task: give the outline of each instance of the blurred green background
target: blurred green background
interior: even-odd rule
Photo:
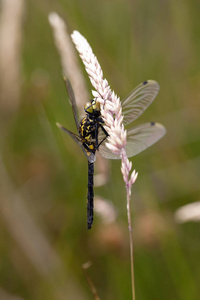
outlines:
[[[68,31],[78,30],[89,42],[100,63],[111,88],[122,98],[141,82],[147,79],[155,79],[160,85],[161,89],[155,101],[145,113],[136,121],[136,125],[150,121],[161,122],[167,129],[167,135],[156,144],[139,155],[131,159],[134,167],[140,174],[133,188],[132,199],[136,299],[141,300],[169,299],[184,300],[198,300],[200,293],[199,281],[200,277],[200,222],[177,222],[174,217],[176,210],[183,205],[200,200],[200,158],[199,154],[200,138],[200,124],[199,120],[200,106],[200,21],[199,16],[200,2],[196,0],[160,1],[129,1],[119,0],[111,1],[71,0],[47,1],[31,0],[23,2],[24,10],[20,56],[22,82],[19,107],[12,111],[1,105],[0,152],[0,215],[0,299],[49,299],[94,299],[86,278],[91,279],[101,299],[131,299],[130,263],[125,189],[120,170],[120,161],[109,161],[109,180],[105,185],[95,188],[95,194],[110,200],[118,214],[115,222],[105,225],[97,214],[91,232],[86,229],[87,162],[81,151],[68,136],[64,136],[54,124],[57,120],[73,131],[75,126],[65,87],[62,81],[60,59],[55,46],[52,31],[48,21],[48,14],[55,10],[67,23]],[[86,80],[89,94],[92,88],[80,60],[80,65]],[[84,272],[81,265],[90,260],[93,264]],[[12,60],[7,67],[8,73],[12,71]]]

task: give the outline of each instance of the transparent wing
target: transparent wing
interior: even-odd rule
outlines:
[[[127,130],[127,142],[126,149],[127,157],[131,157],[138,154],[143,151],[163,137],[166,132],[166,130],[164,126],[158,123],[144,123],[146,124],[139,125],[131,128]],[[108,159],[120,159],[120,156],[114,154],[106,147],[105,142],[100,146],[99,151],[99,153],[104,157]]]
[[[78,131],[79,129],[79,122],[78,111],[75,98],[74,92],[71,84],[68,78],[64,77],[63,78],[66,85],[67,90],[69,97],[70,103],[72,106],[73,113],[77,129]]]
[[[106,147],[106,145],[107,139],[105,134],[101,128],[99,128],[98,135],[98,144],[101,143],[101,144],[98,149],[99,152],[102,157],[109,159],[120,159],[120,156],[116,155]]]
[[[83,147],[82,142],[80,137],[67,129],[65,127],[58,123],[55,124],[62,130],[72,137],[73,140],[80,146],[89,162],[92,163],[94,163],[96,159],[95,154],[91,152],[88,151]]]
[[[128,140],[126,147],[127,156],[130,157],[134,156],[143,151],[155,143],[165,135],[166,131],[165,127],[159,123],[155,123],[151,122],[153,123],[147,123],[130,128],[127,132],[127,142]]]
[[[159,90],[159,85],[156,81],[152,80],[149,80],[142,83],[135,88],[126,98],[122,100],[122,114],[124,115],[123,124],[126,125],[131,123],[140,116],[153,101],[157,95]]]
[[[118,159],[122,158],[120,156],[115,154],[110,150],[106,147],[105,143],[104,143],[98,148],[100,149],[98,149],[101,156],[107,159]]]

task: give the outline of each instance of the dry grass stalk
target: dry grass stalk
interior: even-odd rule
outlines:
[[[84,78],[81,72],[79,65],[70,36],[67,30],[67,27],[64,21],[54,12],[49,15],[49,21],[54,33],[55,44],[57,48],[58,52],[60,56],[63,75],[67,77],[70,81],[73,87],[78,107],[80,111],[83,111],[83,103],[87,102],[89,98]]]
[[[20,99],[20,91],[22,78],[21,77],[21,55],[22,33],[22,27],[25,4],[25,0],[1,0],[0,33],[0,72],[1,76],[0,85],[0,103],[1,115],[3,116],[7,113],[15,111],[18,107]]]

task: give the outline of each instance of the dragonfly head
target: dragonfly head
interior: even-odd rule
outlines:
[[[91,116],[91,114],[100,115],[100,103],[94,100],[91,100],[91,102],[87,102],[84,107],[86,113],[90,114]]]

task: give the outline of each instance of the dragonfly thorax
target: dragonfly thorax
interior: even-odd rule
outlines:
[[[95,152],[95,143],[96,127],[96,123],[92,118],[91,120],[88,116],[86,117],[85,117],[81,120],[79,128],[79,134],[85,147],[88,147],[90,150]]]
[[[79,128],[79,134],[81,138],[84,148],[88,151],[95,153],[99,146],[108,135],[102,125],[104,123],[102,118],[101,116],[100,107],[100,103],[95,101],[96,100],[91,100],[91,102],[86,103],[85,107],[86,117],[83,118],[80,123]],[[98,136],[99,132],[99,128],[100,128],[104,131],[105,136],[103,140],[99,141]]]

